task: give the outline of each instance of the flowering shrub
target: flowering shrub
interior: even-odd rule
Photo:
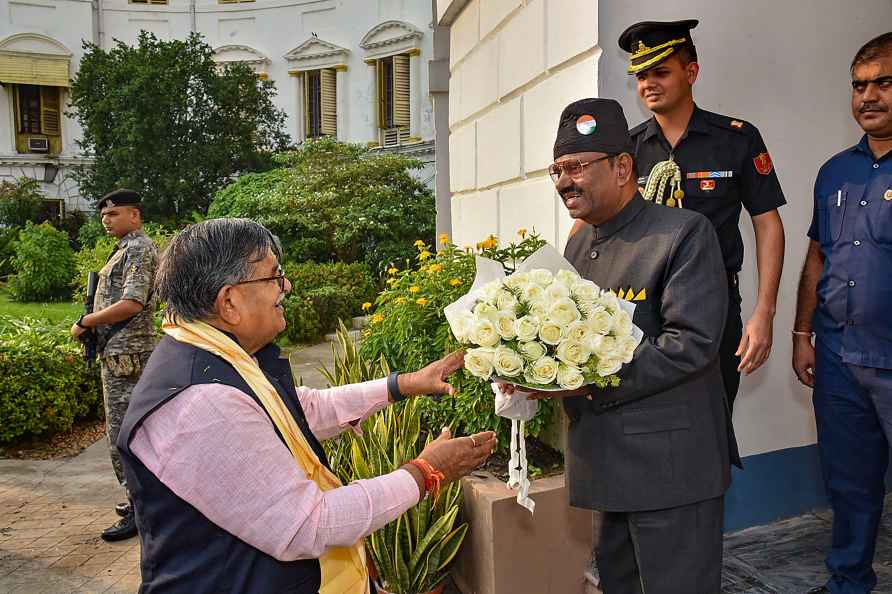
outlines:
[[[475,276],[475,254],[501,262],[509,273],[522,261],[546,243],[536,234],[528,234],[522,228],[519,232],[521,241],[500,247],[496,238],[491,236],[474,247],[458,248],[445,236],[440,236],[441,250],[434,255],[432,247],[420,240],[416,241],[417,254],[413,265],[404,271],[391,266],[387,272],[386,286],[369,309],[370,321],[361,344],[361,353],[366,360],[374,360],[383,355],[392,369],[403,370],[416,369],[461,347],[451,332],[442,309],[467,292]],[[419,400],[423,421],[427,427],[450,426],[455,434],[467,434],[488,430],[497,430],[502,447],[506,447],[510,421],[495,415],[493,393],[489,387],[464,370],[449,379],[457,391],[454,397],[444,397],[437,401],[430,399]],[[552,420],[556,408],[552,400],[542,401],[538,415],[527,425],[528,433],[535,437]]]

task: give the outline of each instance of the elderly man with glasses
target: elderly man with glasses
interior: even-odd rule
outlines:
[[[584,99],[567,106],[561,115],[550,173],[570,216],[584,222],[568,242],[564,253],[580,275],[636,304],[633,321],[646,334],[631,363],[620,372],[622,384],[615,388],[585,387],[575,391],[542,393],[534,397],[560,397],[570,420],[566,455],[571,505],[603,512],[597,556],[605,594],[714,594],[721,590],[723,498],[730,481],[729,459],[737,447],[727,431],[725,397],[718,355],[728,298],[724,268],[715,231],[703,215],[646,201],[638,191],[636,166],[625,116],[616,100]]]
[[[453,393],[445,378],[461,367],[463,357],[457,352],[412,373],[393,373],[386,379],[322,390],[295,387],[290,367],[272,341],[285,327],[282,302],[291,287],[282,270],[277,241],[262,225],[243,219],[215,219],[191,226],[173,239],[162,256],[155,290],[166,305],[165,337],[154,351],[134,392],[117,441],[132,497],[141,544],[142,592],[201,593],[234,592],[292,592],[298,594],[364,594],[370,591],[362,538],[398,517],[441,484],[459,478],[481,464],[493,450],[496,441],[492,431],[452,440],[446,429],[418,457],[390,474],[342,486],[330,468],[319,440],[335,436],[346,429],[358,430],[360,421],[393,402],[418,394]]]

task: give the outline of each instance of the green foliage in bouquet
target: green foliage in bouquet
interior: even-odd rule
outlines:
[[[521,262],[547,242],[521,228],[519,241],[501,247],[495,237],[489,237],[475,247],[458,248],[444,236],[439,237],[443,249],[434,254],[426,243],[418,239],[416,260],[405,270],[389,269],[386,289],[379,294],[361,345],[362,354],[371,361],[383,356],[393,369],[406,370],[419,368],[461,347],[452,334],[442,309],[469,291],[475,275],[475,256],[480,255],[501,262],[509,274]],[[449,378],[456,391],[455,396],[438,400],[422,399],[418,404],[424,426],[436,428],[449,426],[455,435],[467,435],[482,431],[496,430],[501,448],[508,448],[510,421],[495,414],[492,391],[488,385],[464,371]],[[526,426],[527,434],[536,437],[554,416],[556,405],[552,400],[540,401],[539,413]]]
[[[366,540],[367,552],[376,567],[381,585],[393,594],[410,594],[430,591],[447,576],[449,565],[460,548],[468,529],[467,522],[456,525],[461,502],[461,483],[456,481],[443,488],[435,500],[428,496],[393,522],[373,533]],[[344,483],[360,479],[368,479],[392,472],[418,455],[432,438],[431,434],[423,435],[419,405],[422,400],[413,398],[377,413],[363,423],[361,437],[347,431],[336,439],[323,442],[330,465]],[[348,335],[346,327],[340,324],[337,347],[332,345],[333,365],[331,369],[323,367],[322,371],[331,386],[366,381],[387,375],[388,367],[383,357],[375,361],[364,358]]]

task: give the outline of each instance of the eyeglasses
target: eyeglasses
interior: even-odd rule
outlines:
[[[240,281],[233,284],[237,285],[248,284],[262,282],[275,280],[278,284],[280,292],[285,292],[285,281],[286,277],[284,273],[274,276],[255,279]]]
[[[555,184],[564,172],[572,178],[579,178],[582,174],[585,167],[589,165],[612,157],[614,155],[606,155],[604,156],[584,162],[578,160],[569,160],[559,163],[556,162],[551,164],[548,169],[548,172]]]

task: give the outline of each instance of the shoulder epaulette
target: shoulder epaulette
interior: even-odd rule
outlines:
[[[711,112],[704,112],[707,120],[710,124],[723,129],[728,129],[745,133],[754,130],[752,124],[741,119],[738,119]]]
[[[643,132],[647,127],[650,120],[646,120],[631,129],[630,129],[629,133],[631,137],[633,137]]]

